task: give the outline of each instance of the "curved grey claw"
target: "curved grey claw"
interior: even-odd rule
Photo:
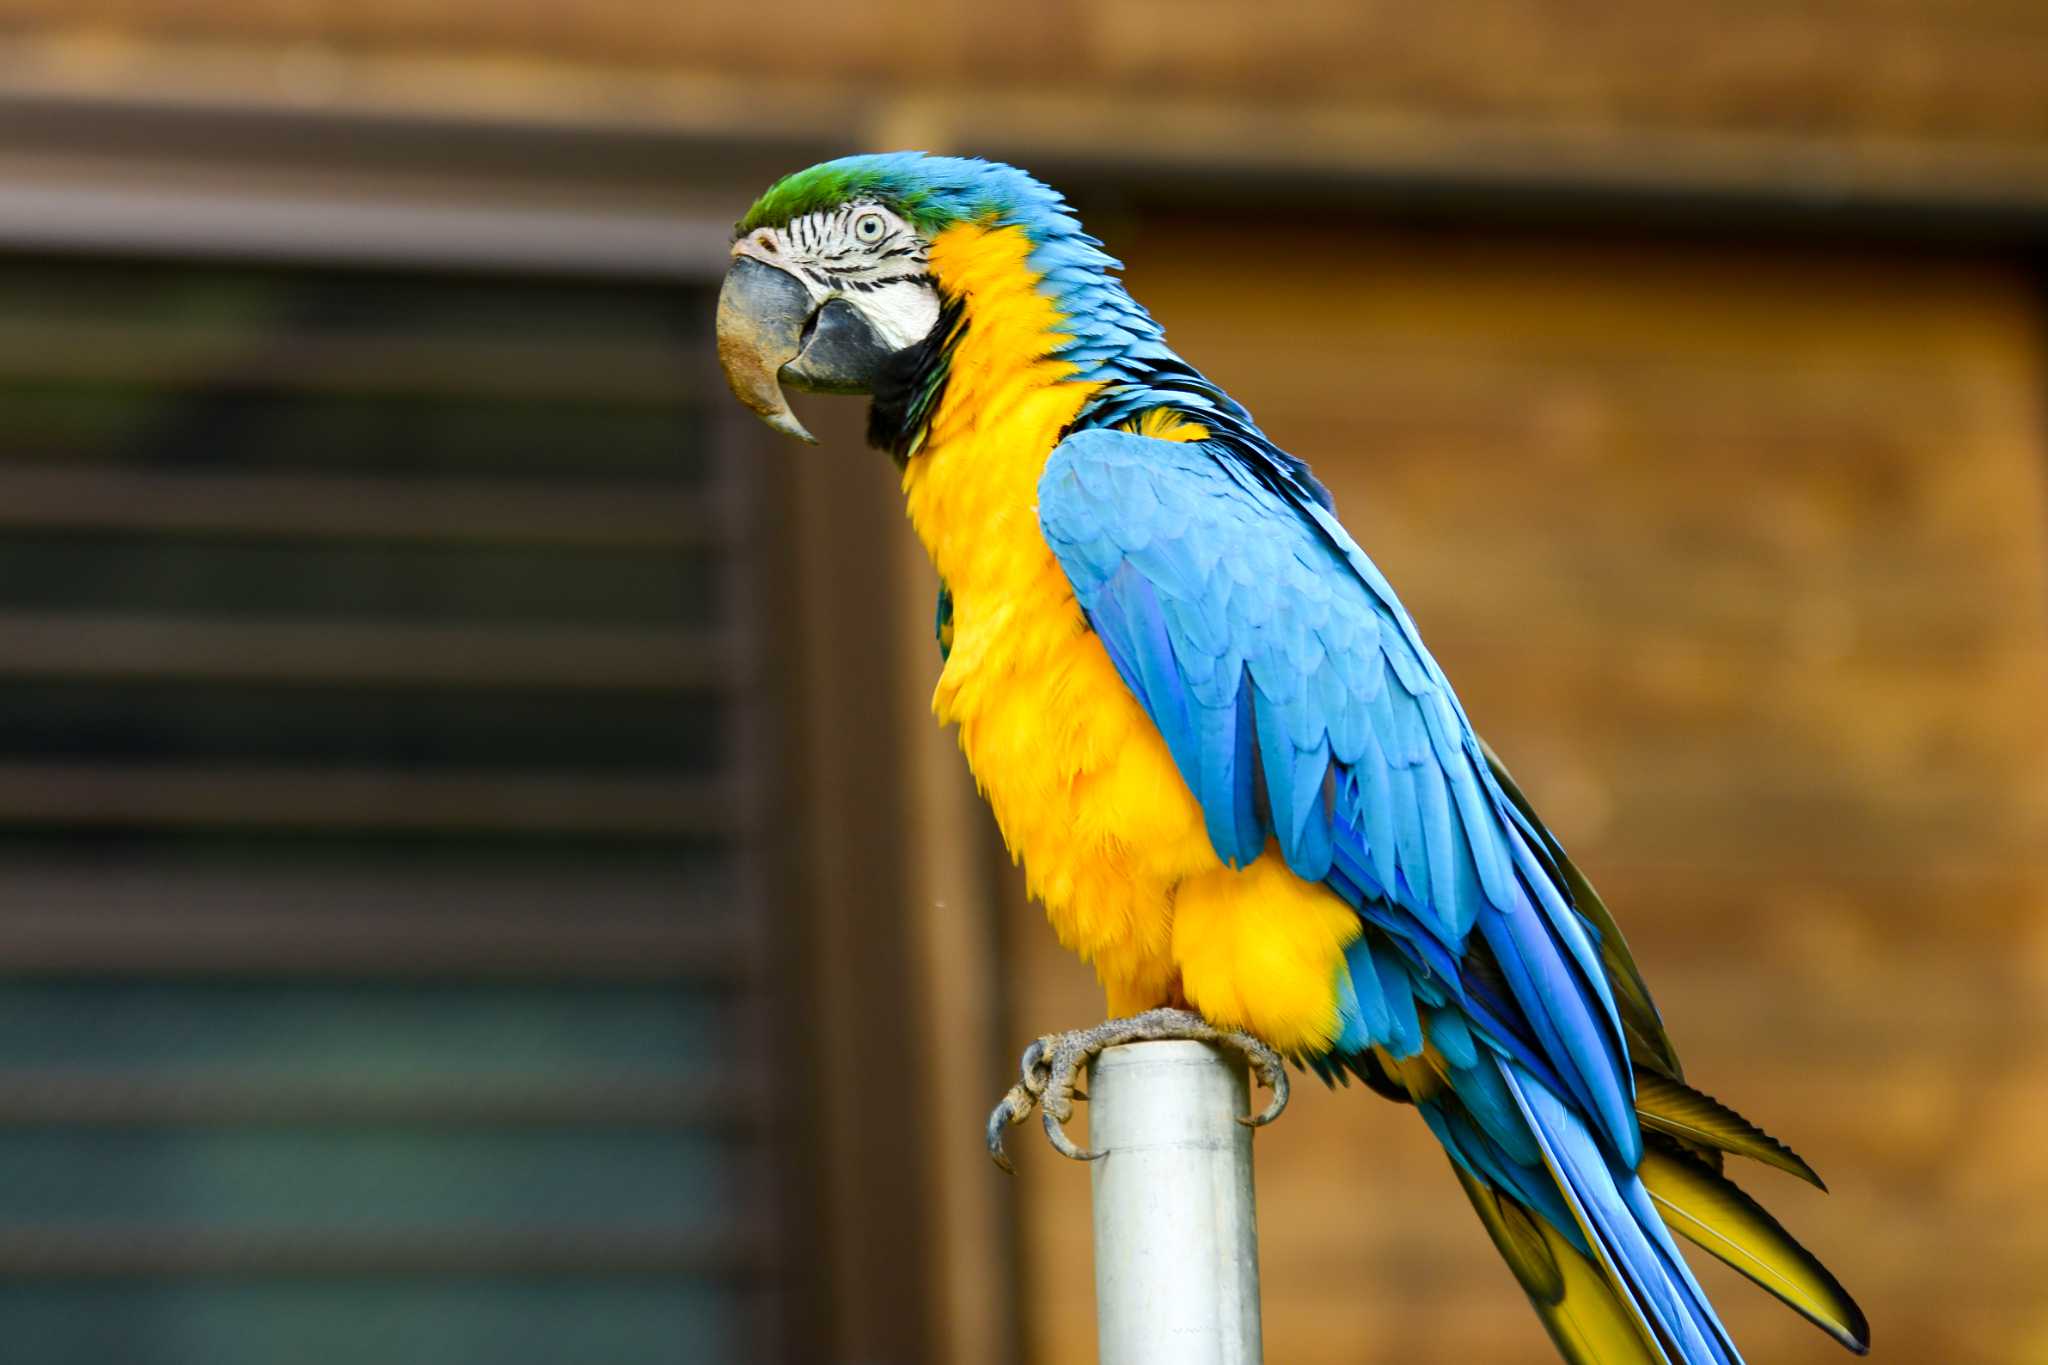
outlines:
[[[1260,1082],[1269,1088],[1272,1096],[1265,1108],[1256,1114],[1239,1116],[1237,1121],[1251,1128],[1262,1127],[1274,1121],[1285,1111],[1290,1099],[1290,1082],[1283,1063],[1278,1054],[1261,1042],[1239,1033],[1227,1041],[1238,1039],[1256,1045],[1256,1049],[1239,1044]]]
[[[1040,1111],[1043,1128],[1051,1145],[1062,1155],[1073,1160],[1089,1162],[1099,1159],[1104,1153],[1081,1147],[1065,1134],[1062,1118],[1057,1117],[1051,1108],[1042,1106]]]
[[[1014,1167],[1005,1149],[1005,1130],[1027,1119],[1046,1091],[1050,1075],[1048,1053],[1056,1049],[1057,1039],[1049,1035],[1035,1040],[1025,1049],[1020,1061],[1020,1080],[1004,1096],[991,1113],[985,1128],[986,1145],[991,1158],[1004,1171],[1014,1174]]]
[[[1243,1032],[1219,1030],[1193,1012],[1163,1007],[1124,1019],[1112,1019],[1089,1029],[1039,1037],[1026,1048],[1020,1061],[1020,1078],[992,1111],[984,1132],[990,1157],[1005,1171],[1015,1172],[1004,1146],[1005,1130],[1026,1120],[1034,1106],[1040,1110],[1042,1124],[1052,1147],[1071,1160],[1092,1161],[1104,1154],[1081,1147],[1067,1136],[1063,1126],[1072,1116],[1072,1101],[1088,1097],[1076,1087],[1077,1077],[1095,1055],[1106,1048],[1139,1041],[1185,1039],[1229,1046],[1244,1055],[1254,1075],[1272,1091],[1271,1101],[1260,1113],[1240,1116],[1238,1121],[1256,1129],[1278,1119],[1289,1101],[1289,1082],[1281,1056],[1259,1039]]]
[[[1005,1149],[1004,1140],[1005,1130],[1028,1117],[1034,1104],[1033,1098],[1020,1086],[1012,1088],[998,1104],[992,1112],[986,1126],[986,1146],[991,1157],[1001,1169],[1014,1174],[1014,1167]]]

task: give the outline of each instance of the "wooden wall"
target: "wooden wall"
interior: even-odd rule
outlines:
[[[1404,595],[1471,710],[1618,912],[1699,1085],[1732,1101],[1800,1149],[1832,1184],[1831,1197],[1759,1168],[1741,1178],[1834,1266],[1869,1311],[1882,1359],[2012,1363],[2048,1351],[2047,1242],[2048,1006],[2048,535],[2043,522],[2045,367],[2036,301],[2025,278],[1999,269],[1896,259],[1296,234],[1276,253],[1255,233],[1153,230],[1131,251],[1131,282],[1182,347],[1324,473],[1348,522]],[[1357,1090],[1329,1095],[1311,1083],[1258,1145],[1268,1359],[1293,1364],[1545,1360],[1549,1348],[1416,1117]],[[1086,1176],[1028,1142],[1022,1178],[1031,1361],[1085,1361],[1093,1350]],[[1028,973],[1011,1009],[1014,1038],[1099,1015],[1090,975],[1059,952],[1036,910],[1013,905],[1008,950]],[[1833,1362],[1839,1348],[1716,1264],[1704,1278],[1753,1360]]]
[[[0,0],[0,20],[16,30],[144,39],[319,42],[344,50],[424,51],[797,78],[840,84],[911,81],[942,87],[1100,88],[1343,104],[1495,118],[1564,118],[1628,127],[1646,124],[2048,142],[2048,107],[2037,96],[2048,22],[2027,0],[1820,0],[1791,7],[1739,0],[1615,7],[1590,0],[1448,0],[1428,6],[1313,0],[1277,11],[1223,0],[1060,0],[996,11],[970,0],[905,0],[865,5],[789,0],[768,16],[745,5],[608,0],[576,5],[506,5],[495,0],[404,0],[295,4],[259,0]]]
[[[203,100],[254,96],[301,105],[394,105],[682,127],[741,140],[779,134],[821,139],[841,150],[915,139],[1020,156],[1161,160],[1379,171],[1788,185],[1806,190],[1956,193],[2038,206],[2048,198],[2048,18],[2030,0],[1743,0],[1617,5],[1588,0],[1443,0],[1427,5],[1316,0],[1277,9],[1222,0],[1064,0],[999,8],[967,0],[890,0],[875,5],[789,0],[768,14],[747,5],[626,0],[510,5],[498,0],[362,0],[353,4],[222,0],[0,0],[0,81],[128,98],[165,91]]]

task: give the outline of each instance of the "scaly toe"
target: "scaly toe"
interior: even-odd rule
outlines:
[[[1239,1117],[1239,1121],[1255,1128],[1270,1123],[1285,1110],[1289,1097],[1289,1082],[1283,1059],[1268,1045],[1245,1032],[1220,1030],[1193,1012],[1164,1006],[1127,1018],[1110,1019],[1090,1029],[1042,1036],[1027,1046],[1020,1060],[1020,1078],[990,1115],[984,1133],[990,1157],[1005,1171],[1014,1170],[1003,1145],[1007,1128],[1022,1123],[1036,1106],[1050,1144],[1067,1158],[1090,1162],[1102,1155],[1075,1144],[1062,1128],[1073,1117],[1073,1101],[1088,1098],[1078,1087],[1079,1074],[1094,1055],[1107,1048],[1132,1042],[1159,1039],[1187,1039],[1229,1046],[1243,1055],[1256,1078],[1271,1090],[1271,1100],[1262,1112]]]
[[[1043,1094],[1049,1080],[1051,1059],[1056,1055],[1059,1041],[1056,1037],[1049,1035],[1034,1040],[1025,1050],[1020,1061],[1021,1086],[1034,1097]]]

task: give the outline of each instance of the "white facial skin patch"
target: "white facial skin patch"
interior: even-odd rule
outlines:
[[[878,202],[855,202],[793,220],[784,228],[761,227],[735,243],[732,254],[748,256],[797,278],[811,294],[814,309],[833,299],[843,299],[859,310],[887,350],[900,350],[922,340],[936,323],[941,306],[935,282],[929,272],[928,245],[912,225]]]

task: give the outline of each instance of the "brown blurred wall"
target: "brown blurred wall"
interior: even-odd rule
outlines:
[[[1269,431],[1324,472],[1348,521],[1402,592],[1472,713],[1618,912],[1697,1083],[1752,1113],[1814,1161],[1836,1193],[1826,1198],[1772,1172],[1742,1179],[1829,1261],[1869,1310],[1883,1358],[1905,1361],[2033,1361],[2048,1344],[2048,1249],[2025,1213],[2048,1200],[2048,1164],[2037,1136],[2048,1119],[2048,798],[2048,637],[2044,339],[2037,294],[2019,271],[1867,254],[1593,247],[1558,241],[1434,240],[1307,231],[1254,272],[1212,272],[1204,263],[1256,249],[1255,234],[1192,229],[1146,245],[1130,279],[1186,352],[1253,405]],[[1283,1361],[1541,1360],[1547,1348],[1418,1119],[1357,1090],[1328,1096],[1311,1084],[1258,1144],[1268,1358]],[[1087,1359],[1091,1331],[1085,1184],[1034,1150],[1021,1181],[1037,1292],[1054,1298],[1036,1360]],[[1753,1361],[1834,1360],[1839,1348],[1713,1264],[1705,1280]],[[1007,942],[1031,975],[1017,1029],[1099,1010],[1092,982],[1020,911]],[[1321,263],[1354,262],[1337,282]]]
[[[1275,8],[1214,0],[1058,0],[997,11],[969,0],[859,5],[791,0],[767,14],[745,5],[607,0],[575,5],[510,5],[491,0],[368,0],[350,4],[231,0],[0,0],[18,80],[133,94],[145,89],[340,100],[658,120],[745,135],[865,131],[887,110],[910,110],[961,144],[987,137],[1110,154],[1133,145],[1193,158],[1238,155],[1273,164],[1460,168],[1527,175],[1572,163],[1597,174],[1709,180],[1738,174],[1841,191],[1862,182],[1915,177],[2038,199],[2048,147],[2048,104],[2039,99],[2048,20],[2027,0],[1818,0],[1795,6],[1740,0],[1615,6],[1587,0],[1447,0],[1427,6],[1317,0]]]
[[[830,152],[904,143],[1000,155],[1070,174],[1173,339],[1326,476],[1351,524],[1403,592],[1471,709],[1618,911],[1699,1083],[1765,1120],[1831,1179],[1828,1199],[1762,1171],[1749,1180],[1839,1271],[1868,1307],[1884,1359],[2000,1362],[2048,1359],[2048,1156],[2048,918],[2048,532],[2043,523],[2048,374],[2038,262],[2048,223],[2048,15],[2020,0],[1611,5],[1464,0],[1434,5],[1047,4],[988,23],[969,3],[518,6],[467,0],[294,4],[0,0],[0,99],[19,109],[243,110],[317,120],[428,118],[459,126],[592,129],[651,139],[634,194],[732,216],[763,174]],[[891,1121],[917,1134],[921,1265],[893,1280],[861,1257],[862,1229],[890,1212],[820,1132],[827,1349],[840,1359],[1078,1361],[1092,1355],[1085,1177],[1027,1143],[1017,1182],[985,1171],[975,1130],[1029,1034],[1096,1018],[1102,1001],[1015,891],[949,746],[925,721],[927,577],[881,490],[857,503],[793,494],[796,533],[835,524],[834,555],[886,567],[901,591],[871,640],[904,766],[878,827],[898,844],[910,906],[850,898],[829,913],[840,942],[871,916],[906,916],[905,972],[922,1025]],[[1414,1118],[1363,1095],[1309,1093],[1259,1142],[1268,1357],[1277,1361],[1545,1360],[1548,1349]],[[1819,1335],[1714,1267],[1707,1281],[1755,1360],[1837,1360]],[[875,703],[811,684],[811,734],[872,723]],[[11,176],[89,176],[92,157],[39,158],[0,145]],[[838,1046],[826,1082],[844,1102],[864,1060]],[[797,590],[840,572],[806,539]],[[807,628],[846,646],[845,617],[811,612]],[[588,204],[610,192],[563,176],[557,195]],[[1434,206],[1425,226],[1400,230],[1409,193]],[[828,840],[809,855],[824,875],[849,854]],[[880,460],[829,482],[889,479]]]

